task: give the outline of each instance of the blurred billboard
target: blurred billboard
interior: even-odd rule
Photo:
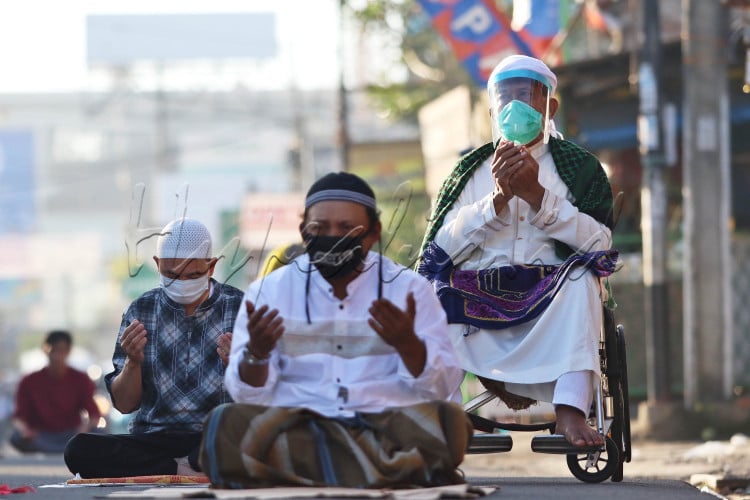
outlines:
[[[207,59],[264,59],[276,56],[277,48],[275,15],[271,13],[251,13],[124,15],[87,15],[87,60],[90,65],[102,65],[109,66],[126,65],[139,61],[169,61]]]
[[[304,194],[300,192],[290,193],[250,193],[243,200],[239,220],[240,239],[243,247],[249,249],[260,250],[265,253],[279,246],[301,241],[299,229],[304,209]]]

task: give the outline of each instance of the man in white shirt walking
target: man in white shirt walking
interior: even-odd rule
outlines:
[[[300,229],[307,253],[251,284],[245,294],[245,304],[236,321],[225,385],[236,403],[218,408],[209,418],[205,432],[201,462],[213,484],[225,488],[284,484],[370,487],[434,485],[464,482],[456,468],[462,459],[473,430],[458,402],[463,375],[448,338],[445,313],[426,279],[370,249],[380,240],[381,228],[372,189],[356,175],[341,172],[325,175],[310,188]]]

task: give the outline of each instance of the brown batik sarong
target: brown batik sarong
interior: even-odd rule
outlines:
[[[379,413],[361,413],[345,418],[329,418],[307,409],[272,407],[242,404],[227,404],[217,407],[206,420],[200,458],[201,465],[214,487],[231,489],[277,486],[337,486],[367,488],[422,487],[464,483],[463,477],[457,468],[463,459],[473,432],[472,426],[461,406],[452,402],[435,401],[399,408],[391,408]]]

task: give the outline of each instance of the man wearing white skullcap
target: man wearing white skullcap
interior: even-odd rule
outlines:
[[[585,423],[600,373],[598,346],[602,317],[601,280],[613,271],[618,254],[611,250],[612,194],[608,179],[598,160],[586,150],[561,138],[552,121],[559,104],[553,95],[558,79],[542,60],[516,54],[501,61],[490,75],[488,85],[493,141],[463,156],[441,187],[423,244],[419,272],[432,280],[452,327],[451,337],[463,368],[477,375],[485,386],[513,408],[524,408],[537,399],[555,404],[557,430],[574,446],[600,446],[605,439]]]
[[[379,243],[381,230],[374,193],[366,182],[352,173],[334,172],[317,179],[307,193],[300,231],[306,252],[249,285],[233,332],[232,351],[225,377],[226,386],[236,403],[216,408],[207,419],[200,463],[215,487],[228,488],[288,485],[321,485],[369,488],[440,485],[465,482],[458,470],[473,430],[459,402],[463,375],[447,336],[445,315],[427,280],[371,249]]]
[[[143,294],[130,305],[123,316],[113,358],[114,370],[104,378],[115,409],[125,414],[134,413],[129,434],[79,434],[68,443],[64,458],[70,470],[84,478],[137,476],[168,474],[196,474],[200,469],[198,457],[203,422],[210,409],[232,400],[222,384],[231,342],[231,333],[242,298],[242,291],[229,285],[217,282],[212,276],[218,259],[213,256],[210,232],[196,219],[181,218],[168,223],[159,234],[154,259],[161,278],[160,286]]]

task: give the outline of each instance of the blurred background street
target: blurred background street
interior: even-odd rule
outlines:
[[[526,53],[542,58],[557,73],[561,108],[555,123],[564,136],[597,154],[606,170],[618,201],[613,245],[620,251],[620,270],[610,279],[617,306],[615,317],[626,331],[631,413],[636,437],[631,475],[685,479],[692,473],[737,465],[678,458],[695,446],[728,440],[750,429],[750,209],[750,2],[739,0],[305,0],[159,0],[32,0],[0,4],[0,308],[0,441],[8,437],[17,381],[45,364],[41,340],[50,329],[69,329],[76,339],[69,362],[97,383],[102,431],[125,432],[128,419],[112,408],[103,386],[124,307],[159,281],[153,260],[156,232],[168,221],[183,214],[206,222],[221,258],[214,277],[244,289],[273,249],[298,241],[303,193],[314,179],[330,171],[348,170],[365,178],[376,190],[384,227],[385,253],[405,266],[413,266],[438,187],[462,153],[491,140],[485,85],[488,72],[505,54]],[[4,449],[0,479],[44,476],[43,482],[65,478],[56,460],[23,459]],[[535,468],[561,465],[561,457],[529,458]],[[470,458],[480,475],[495,465],[495,458]],[[513,453],[496,459],[514,476]],[[637,470],[639,444],[650,461]]]

